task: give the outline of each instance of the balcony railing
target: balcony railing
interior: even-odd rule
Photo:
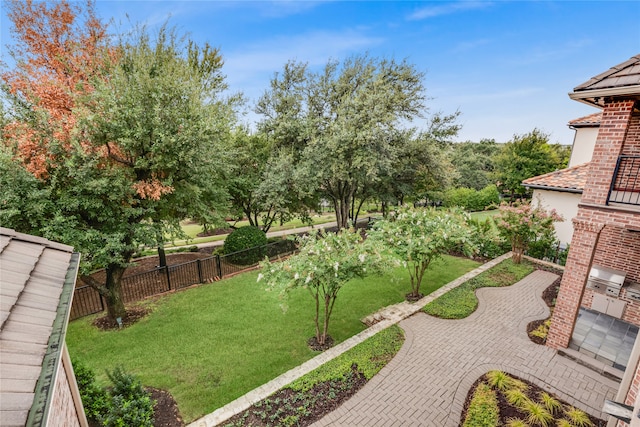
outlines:
[[[631,205],[640,205],[640,156],[619,156],[609,194],[608,202]]]

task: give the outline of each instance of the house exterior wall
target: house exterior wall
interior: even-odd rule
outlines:
[[[591,168],[574,223],[575,228],[567,261],[547,342],[550,347],[563,348],[568,346],[573,330],[579,307],[590,303],[591,294],[584,291],[591,266],[595,263],[607,267],[617,268],[627,272],[631,280],[640,278],[638,267],[640,260],[640,241],[634,232],[624,229],[629,228],[640,229],[640,212],[606,205],[609,191],[618,157],[624,153],[640,153],[640,113],[634,111],[635,99],[618,99],[609,101],[605,106],[591,162]],[[627,305],[627,318],[637,324],[638,320],[635,305]]]
[[[62,350],[61,356],[56,374],[53,397],[49,411],[46,426],[51,427],[88,427],[88,423],[86,417],[82,404],[80,395],[67,348],[65,344]]]
[[[564,218],[564,222],[555,222],[554,226],[558,240],[563,245],[570,244],[573,233],[573,226],[572,219],[578,214],[578,204],[582,194],[536,189],[535,188],[532,199],[534,203],[538,203],[547,210],[554,209]]]
[[[581,127],[576,129],[571,154],[568,166],[570,167],[590,162],[592,157],[599,129],[598,127]]]

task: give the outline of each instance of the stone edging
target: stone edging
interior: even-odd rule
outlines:
[[[381,331],[420,311],[427,304],[474,277],[493,267],[511,256],[511,251],[488,262],[450,282],[420,300],[413,303],[403,302],[383,309],[384,319],[368,328],[306,362],[292,369],[209,414],[191,423],[186,427],[214,427],[271,395],[299,378],[340,355]]]

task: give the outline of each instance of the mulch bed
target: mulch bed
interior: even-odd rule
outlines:
[[[178,407],[176,402],[170,393],[164,390],[147,387],[146,390],[151,394],[151,398],[155,401],[154,410],[154,427],[184,427],[184,422],[179,412]]]
[[[367,381],[363,375],[357,371],[357,366],[353,365],[350,375],[344,380],[333,380],[317,384],[311,390],[303,392],[285,388],[275,393],[268,398],[261,401],[219,425],[219,427],[238,427],[242,426],[265,427],[288,425],[301,427],[310,425],[336,409],[364,386]]]
[[[135,323],[142,318],[149,314],[150,309],[138,306],[131,306],[126,308],[126,315],[122,319],[122,328],[125,328]],[[110,320],[107,315],[96,318],[93,322],[93,325],[99,329],[104,331],[116,329],[120,329],[121,328],[117,321]]]
[[[547,306],[550,308],[551,314],[555,305],[556,299],[558,294],[560,283],[562,278],[560,277],[543,291],[542,298]],[[540,345],[546,345],[546,337],[544,338],[530,334],[551,317],[551,315],[548,317],[549,318],[537,320],[530,322],[527,326],[527,332],[530,339],[533,342]]]
[[[498,405],[499,409],[499,426],[507,425],[507,421],[511,419],[517,419],[526,420],[527,414],[523,411],[509,403],[501,392],[497,392]],[[478,385],[487,380],[486,375],[484,375],[475,382],[469,391],[464,404],[459,427],[462,427],[472,398]],[[526,393],[529,398],[535,401],[540,401],[539,397],[545,390],[530,382],[511,374],[510,376],[526,383],[529,387]],[[607,421],[588,415],[594,427],[606,427]],[[558,400],[565,406],[571,406],[551,393],[550,394]],[[548,427],[555,427],[557,422],[551,422]]]

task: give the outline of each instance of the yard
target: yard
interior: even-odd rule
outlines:
[[[106,380],[105,371],[119,366],[139,376],[144,385],[169,390],[175,398],[185,421],[189,422],[229,402],[316,355],[305,343],[313,334],[313,299],[301,288],[284,301],[277,293],[264,291],[264,284],[256,282],[257,272],[250,272],[219,282],[145,302],[152,312],[136,324],[120,331],[102,332],[91,325],[96,316],[73,321],[68,327],[67,341],[71,355],[95,370],[102,382]],[[337,301],[329,330],[336,342],[340,342],[366,328],[359,320],[383,307],[402,301],[410,286],[408,276],[403,268],[385,277],[373,277],[348,283],[341,292]],[[434,264],[425,278],[422,291],[427,294],[477,266],[477,262],[466,259],[445,256],[443,260]]]

